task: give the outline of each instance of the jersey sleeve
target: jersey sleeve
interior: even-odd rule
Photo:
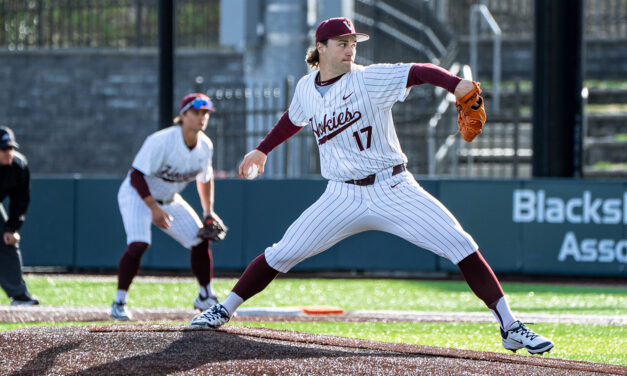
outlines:
[[[267,135],[259,144],[256,149],[267,155],[276,147],[300,131],[303,127],[294,125],[289,118],[289,110],[287,110]]]
[[[301,103],[304,98],[305,94],[304,86],[306,81],[304,76],[298,83],[295,90],[288,112],[289,119],[293,124],[297,126],[302,127],[306,126],[310,122]]]
[[[412,65],[410,64],[375,64],[365,68],[363,72],[363,78],[365,87],[371,99],[379,106],[383,108],[390,107],[395,103],[400,101],[404,101],[411,89],[406,87],[409,71]]]
[[[140,171],[146,176],[153,176],[160,168],[165,154],[166,146],[164,137],[157,137],[154,133],[146,139],[137,154],[132,164],[132,167]]]

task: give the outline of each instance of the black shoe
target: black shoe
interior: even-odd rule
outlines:
[[[20,295],[22,296],[14,297],[11,303],[11,305],[15,306],[20,305],[39,305],[39,301],[36,299],[32,297],[25,295]]]

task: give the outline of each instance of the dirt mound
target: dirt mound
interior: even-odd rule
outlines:
[[[323,375],[405,375],[428,374],[501,375],[568,375],[627,374],[627,367],[535,357],[377,342],[276,330],[238,327],[227,325],[219,330],[189,329],[183,326],[161,325],[132,325],[117,325],[68,327],[31,327],[0,333],[0,374],[12,375],[51,374],[78,375],[114,375],[118,374],[153,375],[178,374],[182,375],[237,374],[298,375],[310,374]]]

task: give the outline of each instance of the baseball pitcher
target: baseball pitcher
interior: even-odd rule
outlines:
[[[554,346],[550,340],[535,333],[513,316],[499,282],[479,251],[477,244],[446,207],[422,188],[406,168],[407,158],[401,149],[394,125],[391,110],[395,103],[404,101],[413,86],[427,84],[442,87],[455,95],[459,129],[464,140],[470,142],[480,133],[486,119],[479,83],[464,80],[433,64],[380,64],[361,66],[354,63],[357,43],[369,40],[369,35],[358,33],[348,18],[330,18],[317,27],[315,47],[308,52],[306,62],[316,69],[298,81],[290,107],[257,148],[246,155],[240,166],[239,174],[245,178],[252,164],[262,173],[269,152],[303,128],[310,129],[319,149],[322,176],[329,180],[325,192],[289,227],[280,241],[269,247],[250,264],[225,300],[193,318],[190,327],[218,327],[228,321],[240,304],[262,290],[280,273],[286,273],[301,261],[324,251],[343,239],[365,230],[377,230],[391,233],[447,259],[457,265],[472,291],[487,305],[500,325],[503,347],[513,351],[524,347],[532,354],[547,352]]]

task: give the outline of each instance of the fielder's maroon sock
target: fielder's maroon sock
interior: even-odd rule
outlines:
[[[262,253],[250,263],[234,287],[232,291],[245,301],[266,288],[279,273],[279,272],[269,266],[265,258],[265,255]]]
[[[476,252],[468,256],[457,264],[464,278],[471,289],[490,309],[495,310],[495,307],[499,300],[504,294],[499,282],[492,270],[478,250]]]
[[[131,242],[128,246],[121,258],[118,267],[118,290],[128,290],[132,281],[139,271],[141,258],[144,253],[148,248],[149,244],[142,242]]]
[[[207,240],[206,240],[191,248],[190,264],[192,272],[201,286],[207,286],[211,281],[213,276],[212,273],[212,253]]]

